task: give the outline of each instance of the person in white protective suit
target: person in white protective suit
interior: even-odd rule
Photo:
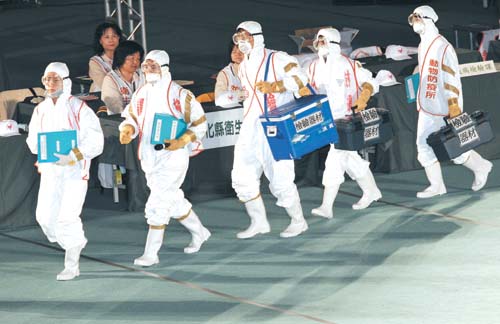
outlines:
[[[344,118],[352,114],[353,107],[357,107],[355,112],[364,110],[371,95],[378,92],[378,84],[372,76],[371,72],[363,68],[360,63],[341,54],[340,43],[340,33],[335,29],[330,27],[319,30],[313,44],[318,52],[318,59],[309,70],[309,78],[312,85],[319,92],[327,95],[334,120],[338,118]],[[323,200],[321,205],[310,212],[314,215],[329,218],[333,217],[332,207],[340,186],[344,181],[344,173],[347,172],[350,177],[356,181],[363,191],[362,198],[351,207],[357,210],[369,207],[372,202],[379,200],[382,196],[376,184],[372,173],[369,167],[369,162],[362,159],[356,151],[337,150],[332,143],[325,164],[325,169],[322,182],[324,186]]]
[[[241,102],[245,99],[245,91],[243,91],[238,74],[239,66],[244,57],[242,52],[239,49],[237,45],[231,42],[230,59],[231,62],[219,72],[216,79],[216,83],[214,91],[216,107],[217,106],[228,108],[239,106]]]
[[[246,21],[238,25],[237,31],[233,36],[233,40],[244,54],[245,58],[240,65],[239,75],[243,88],[247,94],[243,104],[244,108],[244,117],[239,136],[235,147],[232,174],[232,185],[236,192],[239,199],[244,203],[251,222],[249,227],[244,231],[238,233],[237,237],[241,239],[251,238],[256,235],[270,232],[270,226],[267,219],[265,207],[260,191],[260,179],[263,172],[268,179],[271,192],[277,199],[277,206],[284,207],[292,222],[279,236],[284,237],[294,237],[307,230],[308,226],[303,214],[299,195],[294,180],[295,176],[294,161],[290,160],[275,161],[273,157],[262,126],[258,117],[264,113],[264,94],[267,94],[267,104],[269,110],[294,100],[293,93],[303,87],[307,81],[307,77],[301,70],[296,59],[283,52],[278,52],[265,48],[261,25],[253,21]],[[265,76],[266,66],[270,55],[268,77],[266,81]]]
[[[29,126],[29,133],[27,139],[27,144],[33,154],[38,154],[38,134],[42,132],[53,132],[67,130],[77,130],[77,146],[67,155],[55,154],[60,159],[53,163],[38,163],[38,168],[41,178],[36,211],[36,219],[50,242],[57,242],[65,251],[64,270],[57,275],[57,280],[71,280],[79,275],[79,259],[81,251],[87,243],[80,216],[87,191],[91,159],[101,154],[103,149],[104,141],[103,133],[98,119],[94,112],[82,101],[75,97],[71,96],[71,82],[66,64],[58,62],[53,62],[46,67],[42,80],[46,90],[45,100],[35,107]]]
[[[418,57],[420,77],[420,83],[417,96],[417,108],[419,112],[417,131],[417,143],[418,160],[424,169],[431,186],[416,194],[418,198],[427,198],[445,194],[446,189],[442,176],[440,164],[433,150],[426,142],[428,136],[446,124],[442,117],[448,116],[452,118],[461,114],[463,107],[463,99],[458,60],[455,51],[448,41],[440,34],[435,24],[439,17],[431,7],[426,5],[416,8],[408,18],[408,22],[416,33],[420,35],[421,40],[418,50]],[[461,164],[470,169],[474,174],[475,178],[472,185],[472,190],[477,191],[484,187],[492,167],[492,163],[484,159],[473,149],[452,160],[456,164]]]
[[[207,128],[206,118],[202,107],[195,99],[194,95],[174,82],[169,71],[169,55],[163,50],[152,50],[146,56],[141,70],[145,73],[146,84],[134,94],[130,103],[121,114],[126,118],[120,125],[120,143],[129,144],[135,137],[139,136],[138,156],[151,192],[145,207],[145,217],[149,226],[144,253],[141,257],[135,259],[134,264],[142,266],[150,266],[159,262],[158,253],[163,243],[163,239],[166,226],[171,218],[177,219],[192,235],[192,239],[189,245],[184,249],[185,254],[198,252],[202,244],[210,237],[211,233],[204,227],[180,188],[184,180],[188,169],[190,153],[199,145],[198,141],[205,135]],[[155,113],[169,114],[178,119],[184,120],[188,127],[185,133],[177,139],[166,140],[163,149],[157,150],[151,142],[153,123]]]

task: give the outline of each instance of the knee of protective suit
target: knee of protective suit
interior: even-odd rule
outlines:
[[[260,182],[246,177],[240,174],[234,169],[232,171],[232,186],[236,193],[239,200],[245,202],[250,200],[256,197],[260,192]]]
[[[427,146],[417,146],[417,151],[418,151],[417,155],[417,159],[421,165],[425,168],[430,166],[436,162],[438,161],[438,160],[434,152],[431,147],[426,145]]]
[[[270,184],[269,187],[271,192],[277,199],[276,205],[282,207],[287,208],[292,206],[295,202],[300,201],[296,185],[292,183],[292,185],[284,186],[278,186]]]
[[[469,159],[471,151],[467,151],[456,158],[451,160],[454,162],[452,163],[459,165],[463,164]]]
[[[369,167],[370,163],[359,156],[357,152],[354,152],[354,154],[351,154],[347,160],[346,172],[347,172],[350,177],[354,180],[357,180],[363,178],[370,172],[370,168]]]

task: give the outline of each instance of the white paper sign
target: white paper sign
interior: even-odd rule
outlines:
[[[240,130],[243,119],[243,108],[236,108],[234,109],[230,109],[214,112],[205,113],[207,120],[207,132],[202,141],[204,149],[209,149],[221,147],[232,146],[236,143]]]
[[[465,77],[478,75],[492,73],[496,72],[496,69],[493,61],[491,60],[489,61],[474,62],[472,63],[462,64],[459,66],[460,72],[461,77]]]

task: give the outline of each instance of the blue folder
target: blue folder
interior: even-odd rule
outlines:
[[[69,154],[72,149],[77,147],[77,134],[76,130],[69,130],[65,131],[48,132],[38,133],[38,163],[56,162],[60,159],[53,154],[55,153],[65,155]]]
[[[416,101],[418,90],[419,85],[420,77],[419,73],[416,73],[405,78],[405,85],[407,101],[408,103],[412,103]]]
[[[178,119],[169,114],[159,113],[155,113],[154,118],[152,131],[151,138],[151,144],[163,144],[165,139],[175,139],[179,138],[183,134],[184,134],[187,128],[187,125],[185,121],[181,119]]]

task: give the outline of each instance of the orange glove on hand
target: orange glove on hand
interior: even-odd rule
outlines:
[[[119,139],[121,144],[129,144],[132,140],[132,135],[134,134],[135,130],[133,126],[131,125],[125,125],[120,132],[120,136]]]
[[[363,110],[367,107],[367,103],[369,100],[373,92],[373,86],[370,84],[365,82],[362,86],[362,90],[360,95],[352,107],[356,107],[355,112],[358,112]]]
[[[188,131],[187,132],[177,139],[167,140],[164,141],[165,145],[165,150],[173,151],[179,149],[183,148],[188,144],[191,142],[191,134],[195,135],[192,132]]]
[[[306,86],[299,89],[299,95],[302,97],[312,95],[312,93],[310,89]]]
[[[266,94],[279,92],[280,93],[286,91],[286,90],[281,79],[280,81],[272,82],[272,83],[265,81],[260,81],[256,83],[256,89],[262,93]]]
[[[453,118],[461,114],[462,112],[459,107],[458,104],[451,104],[453,105],[449,105],[449,118]]]

